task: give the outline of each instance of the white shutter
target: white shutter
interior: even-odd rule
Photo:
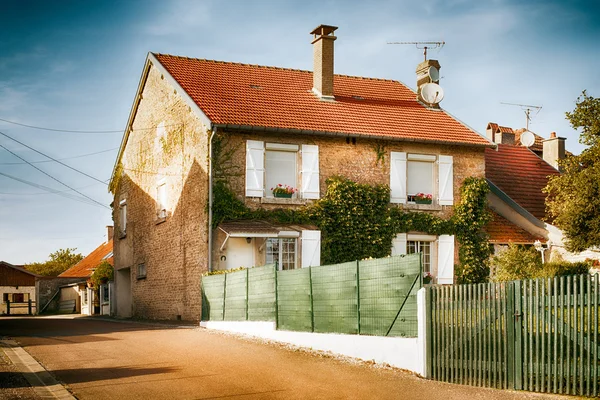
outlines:
[[[260,141],[247,140],[246,145],[246,197],[263,197],[264,193],[264,142]]]
[[[441,235],[438,239],[438,258],[437,281],[440,284],[454,284],[454,235]]]
[[[301,153],[302,159],[302,168],[301,173],[302,177],[301,190],[302,198],[311,199],[319,199],[320,195],[319,180],[319,154],[317,145],[302,145]]]
[[[392,241],[392,249],[391,254],[392,256],[401,255],[406,255],[407,253],[407,233],[399,233]]]
[[[301,267],[317,266],[321,265],[320,264],[321,231],[317,230],[303,230],[301,239],[302,241],[302,258]]]
[[[405,204],[407,200],[406,190],[407,186],[407,158],[405,152],[391,152],[390,161],[390,183],[391,197],[390,201],[393,203],[398,203]]]
[[[440,155],[438,163],[439,165],[439,205],[453,205],[453,156]]]

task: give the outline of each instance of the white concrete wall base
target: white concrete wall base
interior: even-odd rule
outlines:
[[[424,371],[422,359],[422,346],[417,338],[408,338],[388,337],[298,332],[276,330],[275,322],[237,321],[201,321],[200,326],[209,329],[245,334],[322,351],[328,351],[333,353],[369,361],[374,361],[381,364],[385,363],[398,368],[409,370],[422,375]]]

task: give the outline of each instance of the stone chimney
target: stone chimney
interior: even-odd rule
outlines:
[[[429,75],[429,71],[430,67],[434,67],[439,71],[441,67],[438,61],[429,59],[431,60],[426,60],[417,65],[416,71],[417,77],[417,94],[419,95],[421,91],[422,86],[427,83],[434,83],[439,84],[439,73],[437,80],[432,80]]]
[[[107,242],[113,239],[114,231],[114,227],[112,226],[107,226]]]
[[[323,100],[334,100],[334,88],[333,84],[334,64],[334,42],[337,38],[332,34],[338,28],[334,26],[324,25],[320,25],[311,32],[314,36],[313,43],[313,92]]]
[[[561,137],[557,137],[556,133],[552,132],[549,139],[543,140],[543,159],[555,168],[559,170],[558,161],[565,158],[565,143],[566,139]]]
[[[513,132],[504,131],[500,130],[495,135],[495,143],[499,144],[503,144],[514,145],[515,143],[515,133]]]

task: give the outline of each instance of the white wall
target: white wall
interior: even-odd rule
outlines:
[[[297,332],[277,330],[274,322],[238,321],[201,321],[200,326],[210,329],[240,333],[322,351],[327,351],[337,354],[356,358],[368,361],[372,360],[381,364],[385,363],[395,367],[408,370],[426,376],[425,365],[426,354],[425,349],[425,289],[421,288],[417,294],[419,328],[418,326],[419,338],[384,337],[374,336]]]
[[[0,286],[0,314],[6,314],[7,310],[7,306],[4,300],[4,293],[24,293],[24,300],[26,304],[29,298],[35,303],[36,298],[35,293],[35,286],[19,286],[18,289],[14,286]],[[11,314],[28,314],[28,307],[22,307],[20,304],[18,308],[11,308]],[[34,304],[32,306],[32,313],[35,314],[36,312],[36,305]]]

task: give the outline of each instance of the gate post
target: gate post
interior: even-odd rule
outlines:
[[[523,390],[522,381],[523,377],[522,370],[523,366],[522,353],[522,322],[523,320],[521,298],[522,300],[521,281],[514,281],[509,283],[513,295],[508,297],[513,299],[513,305],[512,310],[508,310],[512,313],[512,318],[510,318],[513,322],[514,340],[508,342],[512,343],[513,349],[512,353],[509,350],[509,356],[513,355],[513,379],[514,389],[519,390]]]
[[[10,315],[10,300],[8,300],[6,301],[7,311],[7,315]]]

